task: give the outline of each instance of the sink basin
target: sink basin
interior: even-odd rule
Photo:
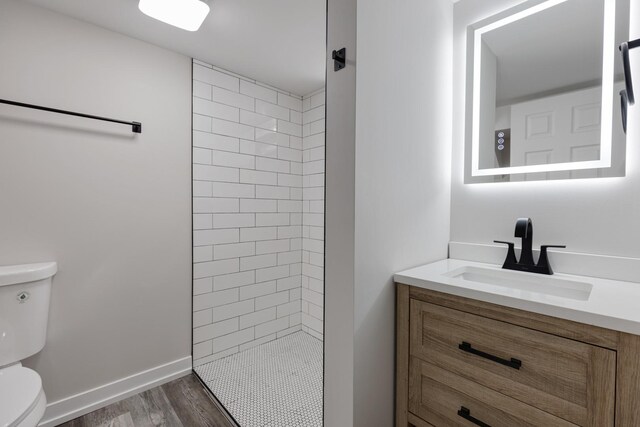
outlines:
[[[555,296],[570,299],[588,301],[592,290],[592,285],[588,283],[558,278],[550,276],[518,272],[509,270],[485,268],[470,266],[466,266],[451,271],[444,274],[444,276],[466,282],[472,282],[495,286],[520,291],[523,293]]]

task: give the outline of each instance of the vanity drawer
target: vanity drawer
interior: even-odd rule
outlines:
[[[468,427],[475,425],[493,427],[576,427],[574,424],[457,375],[414,357],[410,359],[409,378],[409,411],[435,427],[451,427],[455,426]]]
[[[616,354],[614,351],[499,321],[413,299],[410,300],[410,355],[428,362],[467,380],[481,385],[579,426],[606,427],[614,424]]]

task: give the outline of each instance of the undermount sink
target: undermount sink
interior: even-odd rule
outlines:
[[[466,266],[445,273],[444,276],[454,279],[458,279],[467,282],[474,282],[522,291],[528,293],[532,293],[585,301],[589,299],[592,289],[592,285],[588,283],[529,273],[524,273],[500,269],[493,269],[470,266]]]

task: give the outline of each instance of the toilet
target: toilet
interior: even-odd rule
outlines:
[[[22,366],[21,361],[41,351],[45,344],[52,278],[57,271],[57,264],[53,262],[8,266],[0,266],[0,427],[36,427],[42,418],[46,407],[46,398],[40,377],[37,372]]]

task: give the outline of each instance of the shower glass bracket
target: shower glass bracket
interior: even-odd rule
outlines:
[[[346,67],[346,48],[342,48],[338,50],[333,50],[332,54],[332,58],[334,61],[334,72],[342,69]]]

